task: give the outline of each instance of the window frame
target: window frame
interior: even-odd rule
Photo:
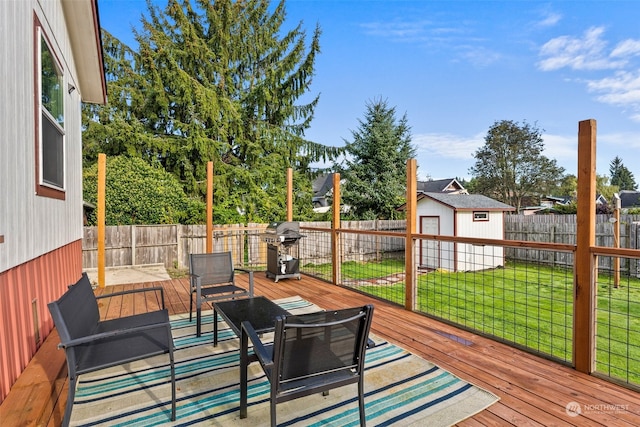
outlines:
[[[472,213],[474,222],[485,222],[489,221],[490,218],[489,211],[473,211]],[[483,218],[478,216],[483,215]]]
[[[35,147],[35,195],[57,199],[66,200],[66,183],[67,173],[66,156],[67,152],[66,133],[64,126],[66,111],[65,93],[64,91],[65,71],[58,54],[54,48],[46,31],[35,13],[34,14],[33,37],[34,43],[33,47],[34,63],[34,125]],[[43,104],[42,99],[42,43],[45,43],[46,47],[51,55],[57,74],[59,73],[62,105],[61,109],[63,121],[62,126]],[[45,182],[44,177],[44,160],[45,142],[43,133],[46,126],[58,133],[61,139],[60,143],[61,169],[61,183]],[[45,119],[50,123],[42,123]]]

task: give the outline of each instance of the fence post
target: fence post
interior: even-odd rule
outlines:
[[[180,224],[175,224],[176,230],[176,253],[177,259],[175,264],[175,268],[179,269],[182,268],[182,258],[183,250],[181,242],[182,242],[182,237],[181,239],[182,231],[182,227],[184,227]]]
[[[131,265],[134,266],[136,265],[136,224],[131,224],[130,227],[131,249]]]
[[[590,373],[594,370],[595,358],[595,321],[597,270],[597,260],[590,250],[595,244],[596,145],[596,121],[591,119],[579,122],[578,142],[577,211],[576,246],[574,269],[574,290],[573,359],[576,370],[586,373]]]

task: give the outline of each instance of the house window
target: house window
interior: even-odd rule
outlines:
[[[36,18],[36,84],[39,95],[36,100],[36,122],[37,184],[36,192],[40,195],[57,198],[64,199],[65,175],[65,142],[64,119],[64,77],[63,70],[42,28]]]
[[[489,213],[486,211],[474,211],[473,214],[473,221],[489,221]]]

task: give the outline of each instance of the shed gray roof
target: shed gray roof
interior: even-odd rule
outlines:
[[[458,210],[479,209],[509,211],[515,210],[515,208],[511,206],[490,198],[486,196],[477,194],[459,194],[437,193],[420,193],[417,198],[422,198],[427,197]]]

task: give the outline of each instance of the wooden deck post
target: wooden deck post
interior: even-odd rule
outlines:
[[[286,217],[289,222],[293,220],[293,169],[288,167],[287,172],[287,212]]]
[[[596,121],[592,119],[579,122],[578,140],[577,213],[576,249],[574,267],[574,304],[573,359],[576,370],[586,373],[590,373],[594,370],[595,356],[595,319],[596,297],[597,267],[596,257],[591,253],[591,249],[595,244],[595,206],[596,184]]]
[[[408,159],[407,164],[406,207],[406,230],[405,253],[405,308],[408,310],[414,310],[416,301],[417,287],[415,253],[415,243],[412,235],[416,233],[416,216],[417,194],[417,164],[416,159]]]
[[[105,246],[106,226],[105,222],[106,216],[105,208],[106,204],[105,198],[106,194],[106,155],[103,153],[98,153],[98,165],[97,212],[97,234],[98,234],[97,238],[98,272],[97,270],[98,282],[98,286],[103,289],[106,285],[105,280]]]
[[[340,284],[341,278],[341,250],[339,230],[341,226],[340,221],[341,206],[340,183],[340,173],[333,173],[333,203],[331,239],[332,249],[332,280],[333,284]]]
[[[213,212],[213,177],[214,173],[213,162],[209,161],[207,164],[207,185],[206,208],[206,253],[213,253],[213,218],[212,220]]]

